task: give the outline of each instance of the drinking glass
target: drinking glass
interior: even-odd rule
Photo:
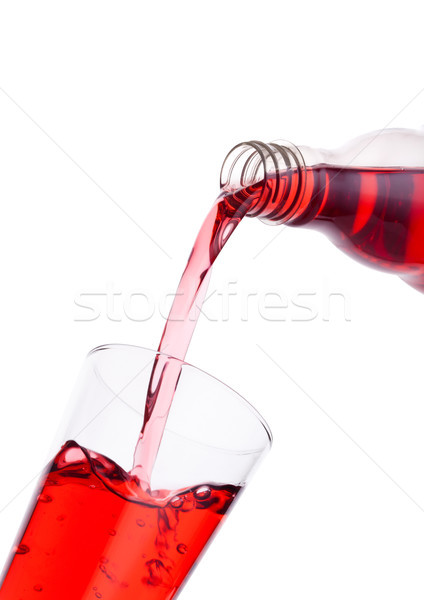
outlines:
[[[178,363],[180,375],[151,478],[149,491],[141,489],[137,478],[131,474],[134,451],[142,424],[151,371],[158,353],[137,346],[109,345],[96,348],[87,356],[60,433],[52,449],[50,462],[41,478],[31,505],[2,576],[0,600],[89,600],[168,600],[174,597],[211,538],[240,494],[258,463],[270,447],[271,439],[269,428],[253,407],[234,391],[213,377],[188,364],[171,357],[161,356],[161,360]]]

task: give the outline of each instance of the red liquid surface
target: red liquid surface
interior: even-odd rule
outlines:
[[[81,448],[73,442],[68,442],[57,456],[44,477],[36,498],[10,560],[0,590],[0,600],[167,600],[172,598],[213,533],[221,522],[240,488],[229,486],[205,485],[188,490],[155,492],[155,498],[141,491],[136,480],[107,458]]]

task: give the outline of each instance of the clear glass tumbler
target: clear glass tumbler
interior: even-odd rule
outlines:
[[[150,375],[157,353],[136,346],[110,345],[96,348],[87,357],[60,434],[51,454],[52,458],[39,482],[34,498],[2,576],[0,600],[86,600],[168,600],[178,592],[187,575],[271,444],[271,434],[265,422],[243,398],[216,379],[190,365],[169,357],[180,364],[181,372],[152,476],[150,492],[141,490],[136,477],[131,474],[134,451],[141,427]]]

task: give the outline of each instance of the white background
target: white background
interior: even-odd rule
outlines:
[[[27,501],[26,492],[15,497],[40,470],[86,352],[105,342],[132,343],[154,348],[160,339],[164,298],[174,291],[199,226],[218,191],[219,168],[227,151],[239,141],[283,138],[313,146],[334,147],[366,131],[392,126],[419,128],[424,122],[422,7],[419,2],[317,2],[245,1],[74,2],[3,0],[0,10],[0,125],[1,379],[0,432],[1,469],[0,558],[5,559]],[[225,381],[250,400],[269,422],[275,436],[274,448],[183,592],[185,600],[221,598],[350,599],[414,599],[423,598],[424,524],[424,412],[422,384],[423,297],[396,278],[371,271],[349,260],[318,234],[299,230],[279,230],[254,221],[243,222],[216,265],[210,287],[216,293],[208,300],[187,359]],[[289,305],[272,321],[263,306],[265,292],[277,292]],[[95,292],[97,320],[91,321],[74,300]],[[148,295],[153,317],[140,321],[147,307],[129,304],[134,291]],[[234,281],[228,319],[222,319],[221,302],[229,283]],[[102,293],[120,293],[112,310]],[[306,293],[310,311],[296,307],[301,293]]]

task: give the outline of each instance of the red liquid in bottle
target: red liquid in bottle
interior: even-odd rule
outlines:
[[[107,458],[79,447],[75,442],[68,442],[54,460],[43,478],[27,522],[23,526],[21,535],[5,569],[0,591],[0,600],[141,600],[168,600],[174,596],[188,572],[223,519],[240,488],[233,486],[204,485],[188,490],[156,492],[154,497],[141,491],[136,480]]]
[[[362,263],[400,276],[419,290],[424,292],[424,169],[383,168],[377,169],[318,165],[307,169],[304,175],[304,195],[293,210],[286,215],[290,201],[285,196],[285,190],[296,188],[297,184],[293,186],[293,179],[299,178],[299,172],[289,173],[280,188],[281,194],[269,206],[261,199],[252,211],[253,215],[267,216],[270,221],[278,221],[285,217],[289,226],[304,226],[321,231],[339,248]],[[275,180],[271,179],[265,184],[272,192],[276,185]]]

